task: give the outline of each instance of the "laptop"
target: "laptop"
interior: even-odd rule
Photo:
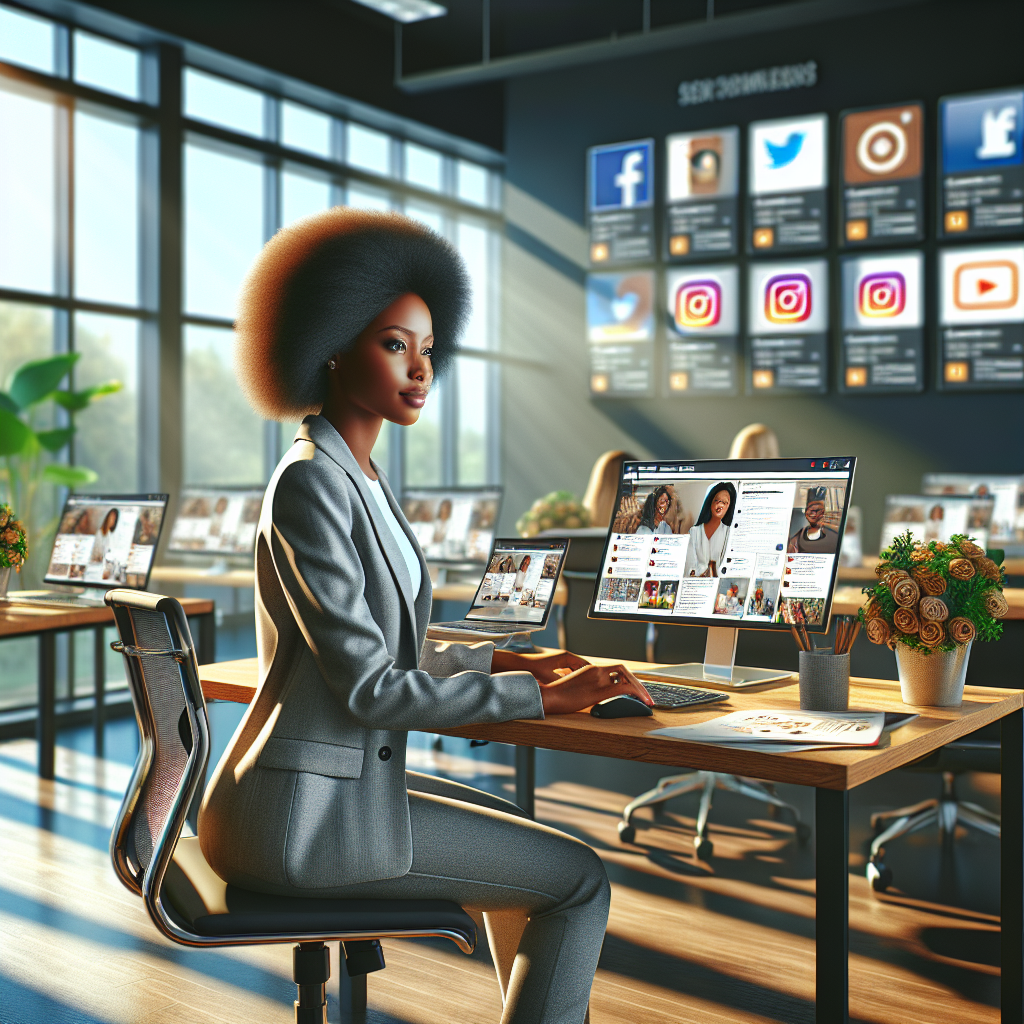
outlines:
[[[498,638],[539,631],[545,628],[553,603],[554,590],[569,546],[569,540],[565,538],[497,539],[492,544],[486,570],[465,619],[455,622],[429,623],[428,634],[443,639],[446,634],[472,635],[481,638]]]
[[[163,525],[168,498],[168,494],[136,494],[132,495],[70,495],[64,505],[43,582],[47,584],[83,589],[80,594],[63,588],[7,597],[10,604],[83,607],[101,606],[107,591],[114,588],[146,589]]]
[[[502,488],[495,486],[480,487],[405,488],[401,500],[402,509],[427,561],[434,564],[478,568],[485,566],[493,543],[502,497]]]

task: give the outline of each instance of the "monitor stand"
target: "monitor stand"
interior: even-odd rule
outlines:
[[[731,627],[709,627],[704,662],[659,667],[650,671],[642,670],[635,673],[640,678],[654,679],[672,682],[709,682],[738,687],[791,678],[795,673],[782,670],[735,666],[735,657],[739,629]],[[649,661],[653,650],[653,643],[648,643]]]

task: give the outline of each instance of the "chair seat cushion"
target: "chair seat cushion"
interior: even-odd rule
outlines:
[[[472,947],[476,943],[476,928],[472,918],[456,903],[440,900],[407,900],[332,899],[271,895],[230,885],[219,878],[205,860],[197,838],[182,837],[179,841],[164,880],[164,895],[176,912],[196,934],[210,937],[257,934],[261,935],[319,933],[343,934],[361,932],[382,934],[448,930],[464,935]]]

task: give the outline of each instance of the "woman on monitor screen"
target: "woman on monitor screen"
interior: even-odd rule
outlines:
[[[596,667],[571,654],[525,655],[495,649],[492,644],[425,643],[432,591],[423,554],[383,474],[369,456],[383,423],[415,424],[438,375],[453,363],[458,337],[468,318],[470,283],[455,248],[425,226],[398,215],[339,207],[290,225],[267,244],[246,281],[236,326],[239,379],[258,413],[281,420],[305,418],[267,488],[255,545],[260,686],[205,794],[198,827],[201,848],[215,872],[242,888],[307,897],[451,900],[483,918],[504,1001],[503,1024],[577,1024],[584,1019],[607,919],[609,886],[601,860],[587,844],[526,819],[517,806],[466,786],[405,771],[407,733],[577,711],[623,691],[652,701],[622,666]]]
[[[648,495],[640,512],[639,524],[635,532],[639,534],[668,534],[674,532],[670,523],[667,518],[674,503],[675,494],[671,486],[660,485]]]
[[[689,542],[684,568],[684,577],[717,577],[725,554],[727,533],[732,522],[736,499],[735,485],[728,482],[721,482],[714,485],[708,492],[696,523],[688,532]]]

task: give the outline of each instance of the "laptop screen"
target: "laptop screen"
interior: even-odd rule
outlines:
[[[501,487],[474,488],[417,488],[404,490],[401,502],[403,511],[428,562],[486,564],[494,537],[502,495]]]
[[[261,510],[264,491],[263,487],[247,488],[188,488],[183,490],[177,515],[173,524],[167,549],[168,553],[181,554],[205,554],[221,556],[253,556],[257,526]]]
[[[955,534],[970,535],[982,548],[989,545],[989,532],[995,502],[992,496],[944,495],[887,495],[879,550],[887,548],[895,537],[909,530],[915,540],[926,543],[932,540],[946,542]]]
[[[44,582],[107,589],[118,587],[146,589],[162,527],[168,496],[164,493],[143,495],[71,495],[64,505]]]
[[[554,590],[569,543],[567,539],[535,539],[495,540],[486,571],[465,619],[507,622],[542,627],[551,609]]]

